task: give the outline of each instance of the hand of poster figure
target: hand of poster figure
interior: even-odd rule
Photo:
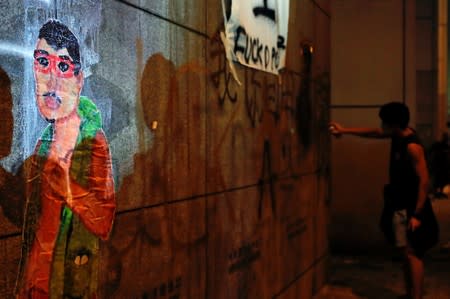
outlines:
[[[67,123],[63,126],[56,125],[54,140],[50,149],[49,158],[59,162],[61,167],[68,170],[70,163],[73,151],[76,143],[76,139],[78,135],[79,131],[79,123],[69,124],[71,123]]]
[[[42,188],[43,192],[47,194],[47,198],[51,198],[56,201],[66,201],[71,194],[70,189],[69,168],[59,161],[53,158],[49,158],[45,163],[44,167],[41,174],[42,178]]]
[[[54,177],[55,182],[51,181],[49,177],[48,184],[52,191],[59,195],[59,197],[70,205],[70,201],[72,200],[72,194],[70,182],[70,168],[72,155],[74,150],[79,132],[80,118],[76,117],[64,119],[64,122],[56,122],[55,127],[54,141],[51,146],[48,158],[47,164],[44,170],[44,176]]]

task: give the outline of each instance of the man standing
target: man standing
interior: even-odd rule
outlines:
[[[417,299],[422,298],[424,274],[423,256],[426,251],[437,243],[438,226],[427,195],[429,187],[429,178],[424,150],[414,130],[408,127],[409,119],[409,108],[402,103],[392,102],[382,106],[379,112],[379,116],[382,122],[382,128],[346,128],[334,122],[330,123],[330,132],[337,137],[346,134],[372,138],[391,138],[391,150],[389,174],[389,184],[385,192],[387,202],[392,211],[389,221],[388,227],[392,229],[392,235],[396,246],[402,251],[404,258],[405,284],[407,293],[406,298]]]
[[[108,145],[102,129],[101,116],[93,102],[86,97],[80,96],[84,81],[80,58],[79,45],[75,36],[65,25],[56,20],[49,20],[40,29],[34,56],[34,68],[36,103],[40,113],[49,123],[38,142],[30,164],[25,168],[28,173],[27,196],[23,232],[22,255],[16,289],[17,298],[96,298],[99,245],[99,238],[106,240],[111,230],[116,206],[115,202],[111,160]]]

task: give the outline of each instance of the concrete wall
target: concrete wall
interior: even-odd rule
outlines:
[[[430,1],[418,0],[416,14],[416,54],[417,100],[417,129],[426,145],[429,146],[440,137],[441,134],[438,129],[437,116],[438,103],[437,98],[437,81],[438,77],[437,60],[437,1]]]
[[[239,87],[230,76],[219,34],[223,27],[221,1],[159,1],[143,0],[121,1],[68,1],[10,0],[0,2],[0,12],[4,25],[0,30],[1,149],[0,188],[0,298],[10,298],[13,287],[20,252],[23,205],[23,180],[19,166],[31,153],[44,124],[37,113],[33,96],[32,53],[38,29],[48,17],[57,17],[75,30],[83,44],[82,50],[88,76],[82,94],[90,96],[101,109],[106,133],[112,153],[118,209],[111,238],[102,244],[101,281],[101,298],[301,298],[308,299],[325,283],[328,249],[327,230],[329,194],[329,137],[327,132],[330,92],[330,43],[331,1],[291,0],[286,70],[280,77],[238,66],[237,73],[244,86]],[[312,46],[312,71],[308,75],[301,50],[305,45]],[[395,96],[399,95],[396,85],[386,81]],[[401,78],[401,72],[397,71],[392,78]]]
[[[415,105],[416,94],[415,83],[416,66],[415,57],[415,1],[382,1],[338,0],[332,1],[331,8],[333,17],[331,23],[331,83],[332,87],[331,98],[331,118],[345,126],[379,127],[378,111],[380,106],[388,101],[403,101],[411,108],[411,124],[414,128],[416,122]],[[385,244],[377,226],[382,206],[382,189],[388,178],[389,142],[345,136],[332,141],[332,191],[330,243],[333,250],[349,252],[364,252],[386,248]]]

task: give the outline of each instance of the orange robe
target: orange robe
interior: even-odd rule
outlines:
[[[82,129],[71,159],[68,183],[61,168],[56,162],[49,160],[46,156],[51,145],[52,129],[50,128],[46,138],[42,138],[38,143],[30,171],[27,189],[27,202],[23,236],[22,256],[17,287],[18,298],[62,298],[66,295],[89,299],[96,298],[98,261],[98,238],[106,240],[111,230],[116,206],[110,154],[106,139],[101,129],[92,130],[83,136]],[[71,197],[67,192],[70,183]]]

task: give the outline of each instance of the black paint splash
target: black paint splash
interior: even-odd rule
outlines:
[[[276,205],[275,188],[275,184],[277,177],[272,171],[271,158],[271,149],[269,140],[265,140],[264,143],[263,157],[263,161],[261,177],[258,182],[259,188],[259,193],[260,197],[258,209],[258,215],[261,220],[262,216],[262,212],[266,182],[268,182],[270,195],[271,205],[273,215],[277,214],[276,213]]]
[[[296,112],[297,132],[299,139],[300,143],[307,149],[311,146],[312,138],[311,134],[312,122],[313,117],[312,116],[311,90],[312,70],[312,47],[308,44],[303,44],[302,47],[302,56],[303,60],[302,79],[299,92],[296,99]]]
[[[254,16],[257,17],[261,15],[266,17],[273,21],[273,22],[277,21],[275,19],[275,10],[268,8],[267,1],[268,0],[263,0],[264,2],[263,6],[261,7],[255,7],[253,10]]]

